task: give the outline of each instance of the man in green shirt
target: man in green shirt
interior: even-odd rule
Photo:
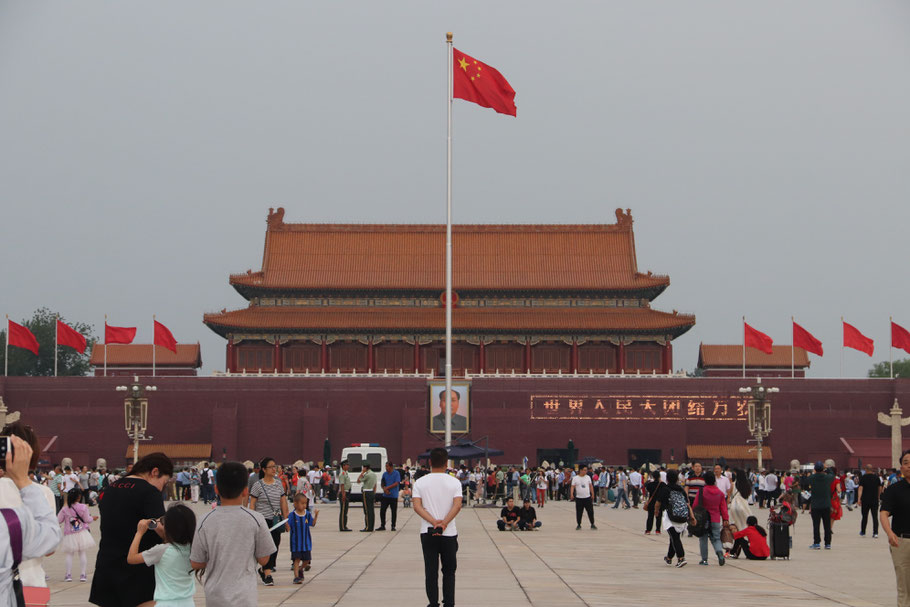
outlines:
[[[362,471],[356,482],[362,483],[362,493],[364,513],[365,527],[361,532],[373,532],[375,519],[375,510],[374,506],[375,500],[375,490],[377,479],[376,474],[371,471],[369,464],[364,463]]]
[[[809,549],[820,550],[820,523],[824,525],[824,531],[825,549],[831,549],[831,486],[834,481],[834,477],[824,472],[824,467],[821,461],[815,463],[815,473],[808,478],[808,489],[810,493],[810,509],[813,525],[814,540]]]
[[[339,524],[339,531],[346,532],[353,531],[347,527],[348,512],[350,493],[352,484],[349,473],[349,465],[347,460],[341,461],[341,470],[338,474]]]

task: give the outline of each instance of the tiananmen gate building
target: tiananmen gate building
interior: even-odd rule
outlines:
[[[671,341],[695,325],[695,316],[654,310],[650,303],[669,286],[669,277],[638,272],[631,213],[617,208],[615,225],[453,225],[453,372],[458,375],[503,372],[536,373],[668,373],[673,369]],[[444,225],[291,224],[283,222],[284,208],[269,212],[261,270],[230,276],[230,283],[250,303],[246,308],[205,315],[204,323],[227,340],[226,368],[231,372],[392,372],[443,373],[445,368]]]

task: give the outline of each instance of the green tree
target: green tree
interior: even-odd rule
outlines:
[[[39,344],[39,352],[38,356],[23,348],[11,347],[0,350],[0,368],[4,365],[5,351],[9,352],[8,375],[13,376],[54,376],[54,353],[56,313],[44,308],[37,309],[31,319],[20,323],[27,327],[35,336]],[[91,324],[67,322],[62,316],[61,320],[86,337],[87,345],[85,353],[81,354],[68,347],[58,347],[58,376],[80,376],[87,375],[91,369],[89,362],[91,350],[96,341]],[[6,326],[0,333],[0,341],[6,347]]]
[[[887,360],[879,363],[874,364],[873,368],[869,370],[868,377],[873,378],[890,378],[890,364]],[[903,359],[893,361],[894,377],[910,378],[910,359]]]

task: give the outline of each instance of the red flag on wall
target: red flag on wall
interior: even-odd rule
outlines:
[[[8,321],[8,331],[7,335],[8,345],[27,349],[37,356],[39,352],[39,345],[37,340],[33,333],[27,328],[12,321]]]
[[[130,344],[134,340],[137,329],[134,327],[122,327],[110,326],[105,323],[105,344]]]
[[[494,110],[497,112],[513,116],[517,116],[517,109],[514,102],[515,92],[505,78],[495,69],[459,51],[454,49],[453,97],[463,99]]]
[[[771,355],[773,352],[772,348],[773,340],[767,335],[755,329],[746,323],[744,321],[744,343],[746,347],[751,347]]]
[[[891,321],[892,339],[892,347],[902,349],[910,354],[910,331]]]
[[[843,321],[843,345],[865,353],[871,357],[874,351],[874,341],[864,335],[857,329],[853,326]]]
[[[823,350],[822,343],[810,333],[794,321],[793,324],[793,347],[799,347],[818,356],[823,356]]]
[[[57,345],[66,346],[73,348],[80,353],[84,353],[86,348],[86,339],[83,335],[64,323],[57,319],[56,325],[57,339]]]
[[[168,328],[156,320],[154,322],[154,345],[163,347],[175,353],[177,352],[177,342],[176,340]]]

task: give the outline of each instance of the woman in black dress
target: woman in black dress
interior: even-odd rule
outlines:
[[[101,536],[89,601],[101,607],[152,607],[155,587],[154,568],[143,565],[128,565],[126,559],[138,522],[143,519],[157,519],[165,514],[162,492],[174,469],[171,460],[163,453],[157,452],[143,457],[135,464],[128,476],[108,484],[99,497],[99,507]],[[161,542],[159,536],[153,531],[148,531],[139,546],[140,553]]]

